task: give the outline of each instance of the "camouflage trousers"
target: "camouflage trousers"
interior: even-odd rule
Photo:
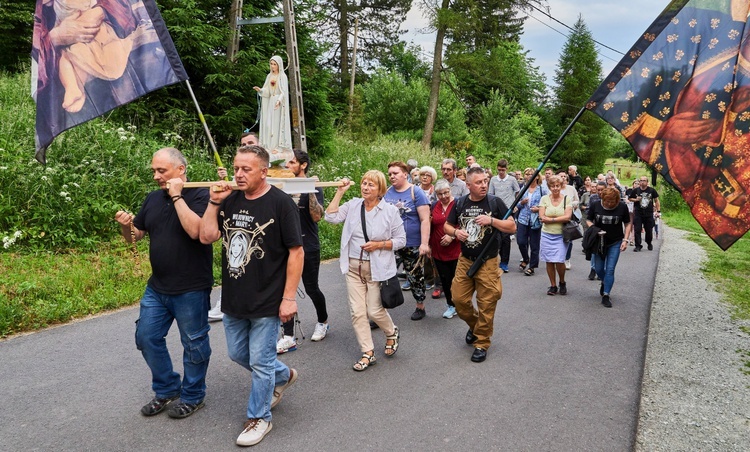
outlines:
[[[397,265],[401,263],[407,275],[407,279],[411,286],[411,291],[413,296],[418,303],[422,303],[426,297],[424,266],[416,266],[419,259],[419,247],[406,247],[395,251]]]

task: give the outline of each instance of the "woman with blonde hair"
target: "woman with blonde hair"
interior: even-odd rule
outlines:
[[[568,245],[563,239],[562,229],[564,224],[569,221],[573,214],[572,200],[561,193],[563,182],[559,176],[553,175],[547,181],[550,194],[542,197],[539,206],[539,217],[542,224],[540,246],[540,259],[545,261],[547,273],[550,283],[547,293],[549,295],[567,295],[567,289],[565,278],[566,269],[565,262]],[[556,272],[559,279],[559,288],[556,277]]]
[[[342,180],[342,185],[337,188],[336,194],[326,210],[325,220],[331,223],[344,223],[341,239],[340,254],[340,268],[346,279],[352,323],[362,354],[361,358],[352,366],[355,371],[363,371],[376,363],[372,334],[368,319],[374,321],[385,334],[386,338],[384,353],[387,357],[393,356],[399,348],[399,330],[382,304],[380,296],[380,282],[386,281],[396,275],[396,263],[394,251],[406,245],[406,235],[401,217],[397,208],[382,200],[387,188],[385,174],[376,170],[370,170],[363,175],[360,185],[362,198],[354,198],[340,206],[343,195],[353,184],[347,179]]]

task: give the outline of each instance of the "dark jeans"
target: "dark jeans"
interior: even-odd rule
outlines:
[[[641,232],[644,227],[645,229],[645,240],[647,244],[652,244],[653,234],[654,220],[653,215],[642,215],[636,212],[633,219],[635,235],[635,247],[641,247],[642,243]]]
[[[509,263],[511,247],[511,234],[500,232],[499,235],[499,248],[500,264],[507,264]]]
[[[326,306],[326,299],[319,286],[320,250],[312,252],[305,252],[304,263],[302,275],[302,281],[306,292],[313,303],[317,314],[317,319],[318,323],[324,323],[328,320],[328,316]],[[293,319],[283,324],[284,331],[284,335],[294,336],[294,321]]]
[[[442,261],[434,259],[434,263],[441,281],[448,306],[454,306],[452,299],[452,295],[451,291],[452,281],[454,277],[458,260],[446,261]]]
[[[528,268],[538,268],[539,262],[539,255],[541,232],[541,228],[537,229],[533,229],[528,225],[519,224],[517,226],[516,238],[518,246],[524,262],[528,263]]]

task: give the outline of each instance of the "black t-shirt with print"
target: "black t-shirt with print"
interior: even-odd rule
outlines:
[[[218,213],[219,229],[222,234],[222,312],[234,317],[247,319],[278,316],[286,279],[286,269],[290,248],[302,245],[300,222],[297,206],[289,195],[272,186],[269,191],[258,199],[248,200],[242,191],[236,191],[223,201]]]
[[[148,283],[153,289],[162,294],[177,295],[193,291],[211,288],[213,284],[212,261],[212,245],[202,245],[199,239],[192,239],[183,228],[174,205],[167,191],[157,190],[148,194],[133,222],[135,228],[148,233],[150,241],[149,246],[149,254],[152,270]],[[186,202],[189,208],[199,216],[202,217],[206,209],[209,197],[208,189],[184,189],[182,193],[183,199],[176,202]]]
[[[617,242],[621,242],[624,238],[624,229],[623,225],[630,222],[630,215],[627,206],[624,202],[620,202],[614,209],[610,210],[604,208],[599,200],[589,206],[587,219],[595,224],[593,225],[606,232],[604,239],[605,247]]]
[[[658,198],[658,194],[654,188],[649,186],[644,190],[637,186],[633,191],[632,197],[635,198],[641,196],[642,200],[639,202],[634,202],[634,212],[643,216],[653,215],[654,207],[654,199]]]
[[[505,204],[499,199],[496,200],[496,207],[495,211],[491,212],[489,198],[493,195],[488,195],[480,201],[472,201],[467,194],[464,199],[460,199],[456,201],[456,208],[452,209],[446,222],[469,233],[469,237],[466,241],[461,243],[461,252],[463,256],[471,258],[477,258],[487,242],[490,238],[493,228],[489,225],[482,227],[476,224],[474,219],[480,215],[491,215],[493,218],[502,219],[507,211]],[[488,257],[496,256],[499,251],[499,241],[495,237],[486,255]],[[460,211],[456,210],[460,207]]]

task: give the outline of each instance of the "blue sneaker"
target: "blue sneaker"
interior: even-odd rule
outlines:
[[[411,290],[411,286],[409,281],[407,280],[401,285],[401,289],[404,291],[408,291]]]
[[[509,272],[508,263],[501,263],[500,266],[504,273],[508,273]]]
[[[454,317],[457,313],[455,307],[453,306],[449,306],[445,312],[443,314],[443,318],[449,319]]]

